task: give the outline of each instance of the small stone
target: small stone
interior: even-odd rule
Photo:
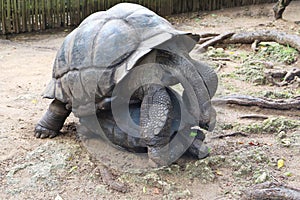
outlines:
[[[106,186],[104,185],[97,185],[96,188],[96,192],[103,195],[110,193],[106,188]]]
[[[58,194],[55,198],[55,200],[63,200],[63,198]]]
[[[266,181],[267,179],[267,174],[268,173],[264,172],[255,180],[255,183],[262,183]]]
[[[291,140],[289,138],[285,138],[281,140],[281,144],[285,147],[289,147],[291,144]]]

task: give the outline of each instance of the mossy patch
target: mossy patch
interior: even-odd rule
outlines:
[[[240,80],[255,84],[256,85],[263,85],[268,84],[264,72],[266,67],[270,67],[269,65],[273,63],[288,64],[288,65],[292,64],[297,61],[298,53],[295,49],[287,46],[281,45],[275,42],[261,42],[257,52],[245,51],[246,50],[235,51],[230,48],[228,50],[220,48],[209,47],[205,55],[212,59],[219,58],[227,58],[233,62],[238,64],[233,72],[221,74],[221,78],[231,78]]]
[[[278,133],[281,131],[286,131],[294,129],[300,127],[300,122],[296,120],[293,120],[287,119],[283,117],[279,117],[277,118],[272,118],[264,120],[263,122],[250,124],[248,125],[239,127],[239,131],[245,132],[248,133],[260,133],[264,134],[273,133]]]

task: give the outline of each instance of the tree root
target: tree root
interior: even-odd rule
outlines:
[[[259,184],[247,189],[244,193],[244,200],[271,200],[296,200],[300,199],[300,190],[298,189],[293,188],[281,185],[281,184],[274,183],[270,182],[266,182],[266,183]]]
[[[285,86],[289,84],[290,83],[294,82],[294,81],[297,77],[300,78],[300,69],[298,68],[294,68],[289,71],[288,72],[284,70],[276,71],[274,72],[270,71],[266,73],[265,74],[266,79],[271,83],[274,85],[279,86]],[[280,79],[283,81],[279,82],[278,82],[274,79]]]
[[[278,0],[278,2],[273,6],[274,16],[274,17],[277,21],[277,19],[281,19],[284,11],[285,11],[285,8],[289,5],[292,0]]]
[[[292,99],[282,99],[278,100],[266,99],[255,97],[243,95],[230,95],[232,96],[228,96],[212,99],[212,103],[215,105],[228,104],[235,104],[243,106],[257,106],[261,108],[276,109],[281,110],[300,109],[300,98]]]

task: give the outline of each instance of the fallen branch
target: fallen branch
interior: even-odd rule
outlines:
[[[244,44],[257,44],[257,43],[262,41],[271,42],[273,41],[283,45],[288,45],[294,48],[300,52],[300,36],[296,35],[289,34],[282,32],[274,30],[258,30],[254,32],[228,33],[220,34],[218,35],[214,33],[209,34],[209,33],[202,34],[198,34],[200,35],[200,40],[199,40],[201,44],[196,47],[196,51],[199,53],[203,53],[207,48],[209,46],[213,46],[216,44],[235,44],[239,43]]]
[[[252,114],[250,115],[246,115],[239,117],[242,119],[264,119],[262,120],[268,119],[268,116],[262,115]]]
[[[228,96],[212,99],[212,103],[215,105],[226,104],[235,104],[243,106],[257,106],[263,108],[274,109],[283,110],[296,109],[300,109],[300,99],[282,99],[278,100],[266,99],[255,97],[243,95],[230,95],[232,96]]]
[[[300,69],[298,68],[293,68],[292,70],[288,71],[286,75],[284,76],[283,81],[290,82],[296,78],[294,77],[298,76],[300,79]]]
[[[221,34],[217,36],[212,39],[205,42],[201,44],[196,47],[196,51],[199,53],[205,52],[207,48],[207,47],[212,46],[218,43],[219,43],[227,38],[231,37],[234,33],[231,32],[227,33]]]
[[[213,37],[220,35],[217,33],[201,33],[199,34],[200,38],[204,38]]]
[[[212,37],[207,37],[201,38],[199,39],[198,44],[202,44],[214,38],[216,36],[210,36]]]
[[[235,132],[227,134],[219,135],[211,138],[216,139],[217,138],[221,139],[227,137],[232,137],[240,135],[240,136],[247,137],[248,135],[244,133],[240,132]]]
[[[231,61],[231,59],[229,58],[212,58],[213,61]]]
[[[256,40],[261,41],[274,41],[280,44],[284,45],[288,45],[296,49],[300,52],[300,37],[297,35],[288,34],[286,33],[273,30],[266,30],[268,31],[262,30],[264,31],[247,32],[237,33],[233,34],[230,38],[226,38],[220,39],[217,41],[226,44],[234,44],[238,43],[251,44]],[[212,44],[216,44],[216,41],[215,43]]]
[[[245,193],[244,198],[246,200],[260,199],[262,200],[266,199],[270,199],[295,200],[299,200],[300,198],[300,190],[298,189],[285,186],[284,186],[280,184],[267,182],[265,183],[259,184],[247,189],[244,193]]]

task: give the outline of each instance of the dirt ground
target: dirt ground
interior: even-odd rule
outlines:
[[[207,133],[206,143],[212,149],[209,157],[203,160],[182,159],[176,163],[167,168],[139,173],[127,172],[112,170],[114,179],[125,184],[127,189],[125,193],[117,191],[105,183],[105,178],[101,177],[102,162],[93,157],[77,138],[73,123],[78,123],[77,119],[72,116],[67,120],[67,124],[64,128],[64,134],[52,139],[36,139],[33,135],[34,126],[45,111],[50,101],[41,98],[41,94],[51,77],[52,65],[56,53],[64,38],[70,30],[58,30],[44,33],[24,34],[10,36],[6,39],[0,39],[0,190],[0,199],[162,199],[240,199],[243,192],[256,183],[271,181],[283,184],[300,189],[300,135],[299,128],[283,130],[266,134],[260,133],[247,134],[247,137],[239,136],[218,138],[214,136],[233,132],[235,128],[246,124],[261,123],[261,119],[241,119],[241,116],[253,114],[266,116],[270,118],[282,117],[299,122],[300,116],[299,110],[283,111],[262,109],[255,107],[246,107],[217,105],[218,121],[216,129],[213,133]],[[204,13],[194,13],[169,17],[172,22],[178,29],[196,33],[204,33],[208,32],[221,33],[230,31],[277,30],[300,35],[300,25],[293,22],[300,21],[300,1],[293,1],[284,14],[284,20],[273,21],[271,4],[228,9]],[[227,95],[232,93],[249,94],[258,94],[263,91],[281,92],[285,91],[294,97],[300,94],[298,86],[279,87],[267,85],[253,86],[255,85],[229,77],[222,79],[233,69],[237,62],[231,61],[218,71],[221,80],[217,96]],[[249,46],[233,47],[227,50],[236,53],[242,50],[251,51]],[[284,138],[289,139],[289,145],[283,145],[282,138],[279,134],[285,133]],[[278,169],[278,160],[284,160],[284,166]],[[300,67],[299,61],[287,67]],[[193,53],[193,57],[200,58],[204,57]],[[122,160],[122,155],[111,159]]]

